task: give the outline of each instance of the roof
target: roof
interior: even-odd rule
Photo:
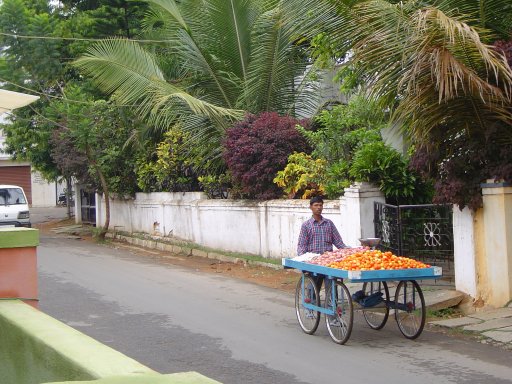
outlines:
[[[0,184],[0,188],[18,188],[23,190],[23,188],[19,186],[15,185],[8,185]]]
[[[16,92],[0,89],[0,114],[4,113],[17,108],[23,107],[39,99],[39,96],[36,96],[23,93]]]

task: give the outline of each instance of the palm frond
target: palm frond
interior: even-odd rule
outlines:
[[[189,31],[189,28],[183,17],[177,4],[174,0],[145,0],[149,3],[157,6],[166,11],[167,15],[168,15],[184,29]]]
[[[184,66],[197,78],[196,85],[208,91],[210,101],[229,108],[233,107],[236,91],[236,87],[233,87],[233,82],[229,77],[232,73],[224,69],[222,61],[214,55],[211,55],[209,51],[205,51],[202,47],[197,44],[193,37],[184,31],[179,31],[180,45],[178,49]]]
[[[92,46],[86,55],[76,61],[75,65],[87,75],[91,76],[97,85],[105,92],[113,95],[118,102],[124,104],[137,104],[143,113],[155,116],[161,113],[172,117],[172,107],[178,105],[185,106],[193,113],[208,116],[239,116],[239,112],[214,105],[194,97],[183,90],[166,82],[154,58],[134,42],[121,39],[110,39],[98,43]],[[152,117],[159,121],[166,118],[162,117]]]
[[[352,36],[354,53],[353,60],[360,74],[364,75],[373,96],[382,98],[389,104],[395,102],[399,106],[393,116],[401,121],[417,140],[428,138],[428,133],[438,125],[447,123],[446,111],[451,110],[453,104],[470,106],[463,112],[472,116],[472,124],[460,122],[467,129],[481,129],[493,110],[496,114],[495,119],[512,122],[510,110],[512,89],[512,72],[503,57],[481,40],[490,32],[468,24],[462,16],[455,16],[456,12],[446,12],[434,7],[419,7],[414,1],[394,5],[382,0],[361,2],[352,11],[359,23]],[[449,121],[456,124],[456,118]]]
[[[291,32],[285,28],[279,28],[282,22],[282,12],[280,8],[275,8],[262,14],[256,23],[253,32],[253,47],[247,80],[242,98],[239,105],[247,105],[246,109],[253,112],[260,111],[269,111],[273,110],[284,114],[294,102],[296,86],[296,77],[305,71],[306,64],[305,60],[300,60],[296,49],[291,43]]]
[[[251,31],[257,17],[261,12],[261,8],[260,1],[248,0],[213,0],[209,2],[209,11],[212,24],[219,33],[220,40],[216,42],[217,51],[221,51],[227,65],[234,74],[245,81],[247,74],[247,67],[249,62],[251,43]]]

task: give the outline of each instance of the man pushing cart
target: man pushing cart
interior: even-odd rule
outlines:
[[[371,328],[376,330],[383,329],[392,310],[400,330],[406,338],[415,339],[421,334],[425,323],[426,312],[423,294],[417,280],[430,279],[439,279],[442,275],[442,268],[430,266],[414,260],[373,249],[378,243],[378,239],[361,239],[362,247],[350,248],[345,245],[333,223],[329,220],[322,217],[323,199],[314,196],[309,203],[313,214],[312,218],[303,224],[299,235],[298,256],[294,258],[283,258],[284,268],[295,268],[302,272],[296,288],[295,301],[296,314],[300,326],[305,333],[313,334],[318,327],[322,313],[324,314],[328,331],[333,341],[339,344],[345,344],[350,337],[353,326],[353,310],[361,310],[366,321]],[[351,294],[343,281],[363,284],[362,289]],[[387,282],[398,281],[394,295],[391,299]],[[338,249],[334,252],[333,245]]]

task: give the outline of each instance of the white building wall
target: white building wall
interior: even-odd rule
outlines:
[[[31,175],[32,187],[32,207],[52,207],[56,205],[57,199],[58,194],[61,188],[54,182],[50,183],[43,179],[39,172],[33,171]]]

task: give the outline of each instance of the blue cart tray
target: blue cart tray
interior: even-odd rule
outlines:
[[[438,279],[442,277],[442,268],[434,266],[429,268],[413,269],[384,270],[352,271],[337,269],[310,263],[298,261],[288,258],[282,258],[282,265],[286,268],[291,268],[300,270],[304,272],[310,272],[313,274],[324,275],[329,277],[345,279],[351,282],[389,281],[411,280]]]

